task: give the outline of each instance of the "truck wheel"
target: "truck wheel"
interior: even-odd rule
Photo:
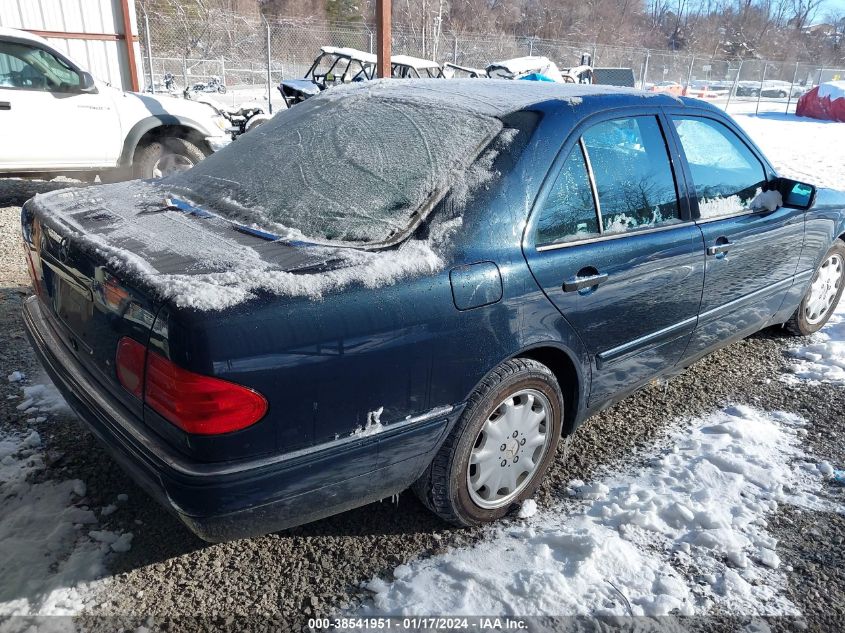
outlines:
[[[845,285],[845,242],[837,240],[825,255],[815,273],[809,288],[797,310],[785,325],[786,329],[791,333],[797,336],[807,336],[821,329],[827,322],[835,310],[842,296]]]
[[[257,127],[270,120],[273,117],[270,115],[261,113],[255,115],[249,119],[245,126],[245,133]]]
[[[426,506],[446,521],[461,526],[475,526],[502,518],[515,505],[533,494],[553,459],[560,436],[564,402],[561,390],[553,374],[545,365],[530,359],[514,359],[502,363],[485,378],[470,397],[466,408],[430,466],[412,488]]]
[[[205,153],[198,147],[189,141],[176,137],[164,137],[142,145],[136,150],[134,162],[134,177],[148,179],[161,178],[188,170],[205,158]]]

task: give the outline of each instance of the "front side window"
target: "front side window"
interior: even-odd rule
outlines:
[[[51,91],[56,92],[69,91],[80,86],[80,77],[78,73],[62,61],[53,55],[41,49],[12,42],[0,42],[0,87],[6,87],[40,91]]]
[[[603,233],[611,234],[658,226],[681,221],[674,178],[664,138],[657,118],[653,116],[640,116],[604,121],[588,129],[583,137],[594,175],[600,205]]]
[[[679,116],[673,118],[691,173],[697,197],[701,219],[708,219],[731,215],[745,211],[766,182],[766,173],[760,161],[738,136],[723,124],[711,119]]]

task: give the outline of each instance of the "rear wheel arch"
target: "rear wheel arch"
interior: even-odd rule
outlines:
[[[569,435],[573,433],[579,421],[581,406],[586,396],[585,392],[586,386],[583,374],[578,368],[577,362],[572,354],[560,347],[549,345],[541,345],[524,350],[514,357],[521,358],[528,358],[536,361],[548,367],[554,375],[563,394],[565,407],[563,411],[562,430],[563,435]]]

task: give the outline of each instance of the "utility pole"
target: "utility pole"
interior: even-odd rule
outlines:
[[[131,90],[136,92],[140,89],[135,51],[135,39],[132,26],[132,15],[128,0],[121,0],[123,37],[126,47],[127,59],[129,74],[129,81]],[[134,12],[134,4],[132,9]]]
[[[391,21],[392,13],[392,0],[377,0],[376,16],[377,28],[377,77],[382,78],[391,78],[391,49],[392,27]]]

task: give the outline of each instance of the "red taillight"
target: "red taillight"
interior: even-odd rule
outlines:
[[[124,337],[119,343],[117,356],[118,376],[122,385],[140,398],[143,384],[144,403],[176,426],[188,433],[205,435],[222,434],[243,429],[259,421],[265,415],[268,405],[264,397],[251,389],[231,382],[190,372],[178,366],[156,352],[147,349],[132,339]],[[140,368],[146,367],[146,371],[140,374],[137,393],[129,385],[133,374],[131,369],[136,367],[138,348],[141,355]],[[122,365],[121,358],[126,359]]]
[[[251,389],[223,380],[196,374],[181,368],[157,353],[150,351],[147,356],[146,377],[144,395],[145,403],[171,422],[188,433],[206,435],[227,433],[248,427],[262,418],[267,411],[267,403],[264,397]]]
[[[116,356],[116,371],[118,379],[122,386],[135,396],[140,399],[142,396],[146,355],[146,347],[129,337],[124,337],[119,341]]]

